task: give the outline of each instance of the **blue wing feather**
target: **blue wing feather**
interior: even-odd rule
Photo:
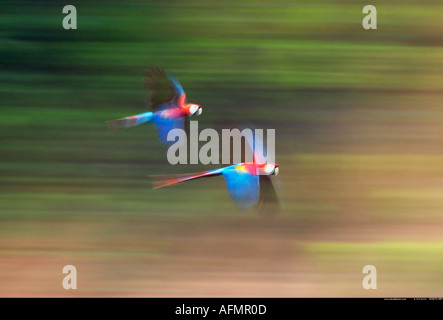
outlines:
[[[153,122],[157,128],[158,132],[158,137],[161,143],[165,144],[166,145],[171,145],[175,143],[175,141],[167,141],[167,137],[170,130],[175,129],[180,129],[184,130],[184,118],[182,117],[175,119],[168,118],[162,117],[155,113],[152,119]]]
[[[185,94],[185,93],[180,83],[171,73],[167,72],[167,75],[174,87],[174,89],[176,93],[177,97],[181,97],[180,96]]]
[[[252,128],[250,132],[247,130],[243,130],[243,135],[253,152],[254,158],[254,162],[259,163],[257,164],[262,164],[266,163],[265,159],[264,154],[266,151],[265,146],[264,148],[263,141],[257,135],[253,133]]]
[[[247,172],[240,172],[233,168],[229,167],[222,171],[222,175],[224,176],[229,193],[232,198],[240,208],[245,210],[250,208],[258,203],[259,199],[260,184],[259,183],[259,175],[253,175]]]

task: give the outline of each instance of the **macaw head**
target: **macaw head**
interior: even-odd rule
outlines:
[[[189,103],[185,105],[185,107],[187,110],[189,115],[192,116],[198,116],[202,114],[202,107],[199,105],[191,103]]]
[[[263,169],[266,174],[269,175],[278,175],[279,171],[279,166],[280,165],[276,164],[269,163],[265,165]]]

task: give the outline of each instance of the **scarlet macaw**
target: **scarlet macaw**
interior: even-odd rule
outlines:
[[[160,141],[165,144],[169,144],[174,141],[167,141],[167,136],[170,130],[177,128],[187,130],[187,122],[185,118],[192,116],[197,116],[202,114],[202,106],[192,103],[186,103],[186,95],[179,81],[171,74],[166,72],[162,69],[158,68],[152,68],[146,75],[145,87],[151,91],[150,103],[153,111],[109,121],[108,122],[112,129],[124,128],[128,128],[152,121],[157,127]]]
[[[279,165],[271,163],[264,162],[263,149],[262,143],[256,139],[253,154],[254,162],[250,162],[240,163],[217,169],[194,174],[176,175],[170,175],[150,176],[161,179],[154,181],[154,189],[160,188],[201,178],[222,175],[225,179],[228,190],[231,197],[240,209],[248,209],[256,205],[260,202],[264,208],[270,205],[274,205],[278,204],[277,196],[270,177],[278,175],[279,171]],[[253,136],[249,135],[244,135],[249,145],[254,146]],[[279,208],[275,207],[271,209],[277,210]]]

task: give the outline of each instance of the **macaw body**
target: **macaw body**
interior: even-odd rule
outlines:
[[[171,73],[166,73],[160,69],[152,69],[148,75],[147,88],[153,91],[151,98],[151,104],[153,108],[153,112],[147,112],[114,120],[107,121],[112,129],[124,128],[126,129],[146,123],[151,122],[155,124],[159,133],[159,139],[162,143],[167,144],[171,143],[167,139],[168,132],[173,129],[186,129],[186,118],[195,115],[200,115],[202,112],[202,106],[191,103],[186,103],[186,95],[181,85],[175,77]]]
[[[254,206],[259,202],[260,196],[260,186],[267,183],[270,175],[277,175],[279,170],[278,164],[273,164],[267,163],[263,164],[249,163],[240,163],[225,167],[200,173],[187,175],[161,181],[156,181],[154,189],[156,189],[197,179],[222,175],[224,177],[228,191],[232,199],[233,199],[240,209],[248,209]]]
[[[241,131],[253,153],[253,162],[245,162],[232,165],[217,169],[194,174],[169,176],[153,176],[155,179],[159,177],[164,179],[154,181],[154,189],[160,188],[186,182],[197,179],[222,175],[224,177],[229,194],[236,204],[241,209],[248,209],[256,205],[260,202],[262,204],[261,208],[266,210],[270,209],[274,212],[278,210],[278,199],[270,177],[278,175],[279,171],[279,164],[267,163],[263,153],[265,151],[262,141],[255,136],[251,132]]]
[[[176,108],[168,108],[155,112],[146,112],[141,114],[130,116],[124,118],[111,121],[111,128],[128,128],[140,125],[148,122],[152,122],[157,127],[159,140],[164,144],[168,144],[167,137],[170,130],[178,128],[180,129],[184,129],[184,117],[189,116],[189,114],[185,108]]]

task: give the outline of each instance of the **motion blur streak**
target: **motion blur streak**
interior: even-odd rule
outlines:
[[[0,23],[0,92],[0,296],[432,296],[443,296],[443,76],[442,1],[377,1],[378,29],[367,31],[362,28],[362,3],[351,1],[257,1],[235,0],[157,1],[101,1],[75,1],[78,15],[77,30],[63,30],[62,4],[57,1],[3,1]],[[276,156],[285,173],[280,175],[281,212],[272,218],[237,210],[226,192],[222,178],[175,186],[173,201],[169,190],[151,190],[150,174],[197,172],[216,168],[211,166],[170,166],[154,128],[143,125],[110,137],[103,121],[146,111],[147,98],[142,79],[147,66],[160,65],[180,76],[189,99],[207,107],[199,120],[199,128],[225,128],[225,118],[249,121],[260,128],[276,128]],[[378,290],[364,290],[361,285],[363,265],[373,264],[378,270]],[[62,266],[74,265],[78,272],[78,290],[68,292],[62,288]]]

